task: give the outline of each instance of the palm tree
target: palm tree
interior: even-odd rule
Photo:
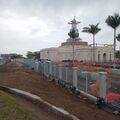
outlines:
[[[75,37],[76,39],[79,35],[78,31],[74,29],[71,29],[69,33],[67,34],[71,37],[69,38],[72,38],[72,42],[73,54],[73,58],[72,62],[74,63],[74,47]]]
[[[120,23],[120,15],[116,13],[115,12],[114,16],[108,16],[108,17],[105,22],[107,23],[107,25],[114,29],[114,58],[115,60],[115,56],[116,44],[116,29],[119,27]]]
[[[102,28],[98,28],[99,23],[95,24],[97,25],[90,24],[89,27],[84,27],[82,31],[83,32],[85,32],[93,35],[93,64],[95,64],[95,36],[101,29]]]

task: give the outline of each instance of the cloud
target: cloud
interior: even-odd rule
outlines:
[[[55,46],[59,46],[61,42],[65,41],[68,37],[67,33],[69,32],[70,26],[70,25],[66,24],[71,20],[72,20],[75,15],[77,17],[75,18],[81,22],[78,26],[78,28],[80,32],[80,36],[82,39],[91,43],[92,41],[91,36],[84,33],[81,33],[82,28],[89,25],[90,24],[95,24],[99,22],[100,22],[100,26],[101,30],[96,37],[96,41],[99,43],[113,43],[113,33],[112,29],[105,24],[105,19],[106,19],[108,15],[112,15],[116,12],[120,14],[119,12],[120,8],[119,6],[120,2],[119,0],[99,0],[101,1],[93,0],[0,0],[0,53],[14,51],[18,51],[22,53],[24,53],[29,50],[38,50],[43,48]],[[120,32],[120,28],[119,27],[118,32]]]

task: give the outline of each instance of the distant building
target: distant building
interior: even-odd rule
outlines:
[[[80,61],[92,61],[93,59],[93,49],[92,45],[88,45],[88,42],[82,41],[81,38],[78,37],[77,39],[76,37],[74,41],[70,38],[67,39],[66,42],[61,43],[61,46],[54,48],[55,47],[43,49],[40,51],[40,55],[41,59],[48,59],[52,61],[56,61],[71,60],[73,59],[73,49],[72,45],[74,44],[74,54],[75,60]],[[102,45],[96,45],[95,48],[95,61],[98,62],[105,62],[112,61],[114,59],[113,55],[114,50],[113,49],[113,45],[104,44]],[[78,33],[77,24],[81,23],[77,21],[76,22],[75,18],[68,24],[72,24],[72,28],[75,28]]]
[[[2,54],[1,53],[0,58],[6,61],[9,61],[11,58],[12,57],[8,54]]]

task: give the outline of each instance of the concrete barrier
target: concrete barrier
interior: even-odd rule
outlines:
[[[75,116],[71,114],[67,111],[61,108],[55,106],[51,104],[46,101],[43,100],[43,99],[36,95],[32,94],[28,92],[13,88],[9,88],[4,86],[0,86],[0,90],[1,90],[8,93],[15,95],[30,101],[31,102],[37,105],[44,111],[55,116],[56,119],[57,117],[57,120],[81,120]]]

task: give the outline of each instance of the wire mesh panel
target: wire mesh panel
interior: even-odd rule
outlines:
[[[34,68],[34,60],[30,59],[28,59],[28,65],[30,68]]]
[[[99,73],[92,72],[88,72],[87,75],[87,90],[89,94],[91,94],[95,96],[99,96]]]
[[[44,63],[40,62],[38,64],[38,71],[42,73],[43,73],[44,69],[43,71],[44,67],[43,69],[43,64]]]
[[[55,78],[58,79],[59,77],[59,66],[57,65],[55,65]]]
[[[71,83],[72,85],[73,83],[73,69],[69,68],[66,69],[67,71],[66,70],[67,74],[67,81]]]
[[[50,63],[46,62],[44,64],[44,74],[47,76],[49,73],[49,64]]]
[[[0,59],[0,65],[5,64],[6,61],[2,59]]]
[[[53,64],[51,64],[51,74],[54,78],[55,74],[55,65]]]
[[[107,76],[107,94],[106,98],[108,102],[112,102],[111,103],[120,107],[120,76],[115,74],[111,74],[111,76],[110,74],[108,78]]]
[[[78,82],[77,83],[78,89],[79,89],[86,92],[86,86],[87,88],[86,84],[86,80],[87,74],[86,72],[82,72],[79,70],[78,69],[77,76]]]
[[[43,75],[45,70],[44,67],[44,62],[41,62],[42,70]]]
[[[35,61],[35,71],[38,72],[38,61]]]
[[[54,64],[54,77],[56,77],[56,66],[58,65]]]
[[[34,71],[35,69],[36,71],[36,61],[32,61]]]
[[[66,67],[62,67],[62,80],[66,80]]]

